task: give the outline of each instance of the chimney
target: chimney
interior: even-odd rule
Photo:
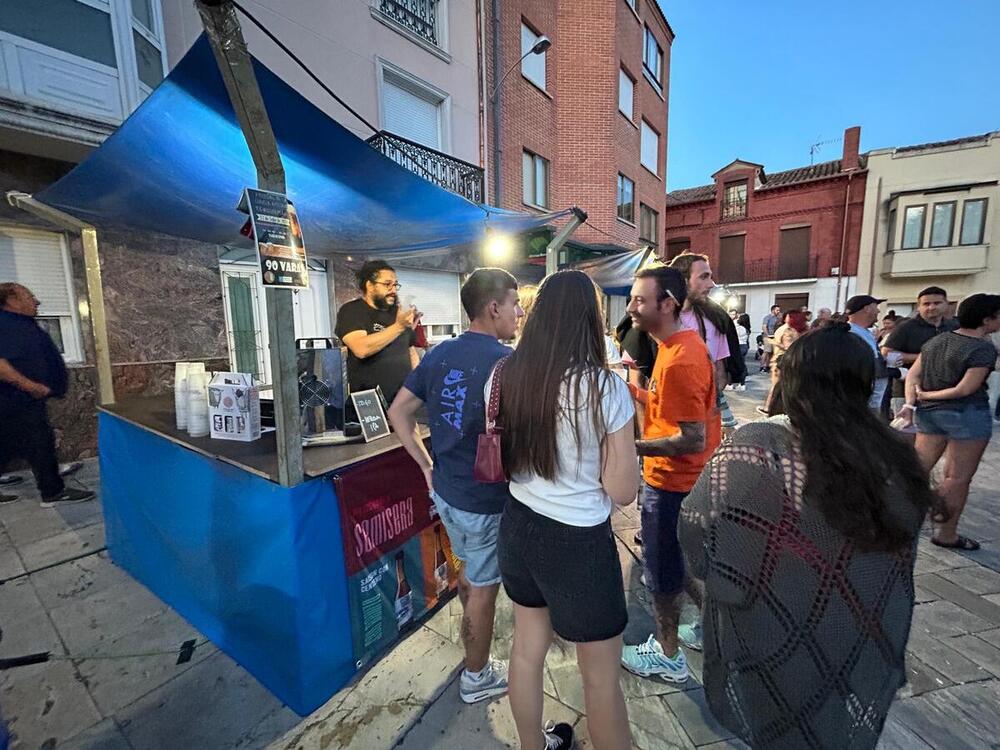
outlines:
[[[842,171],[850,171],[858,169],[859,165],[859,153],[860,137],[861,129],[859,125],[845,129],[843,140]]]

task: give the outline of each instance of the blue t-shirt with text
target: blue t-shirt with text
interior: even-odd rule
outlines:
[[[403,386],[425,403],[429,421],[434,466],[432,479],[435,492],[451,506],[471,513],[496,514],[501,513],[509,496],[507,483],[480,483],[472,477],[479,435],[485,431],[484,386],[498,359],[511,354],[512,350],[490,335],[470,331],[436,345],[407,377]]]

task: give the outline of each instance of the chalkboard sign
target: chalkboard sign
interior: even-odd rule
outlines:
[[[365,443],[390,435],[390,429],[379,391],[374,389],[352,393],[350,397],[354,405],[358,420],[362,427]]]

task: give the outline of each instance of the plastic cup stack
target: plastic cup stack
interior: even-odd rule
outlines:
[[[188,434],[192,437],[203,437],[208,435],[210,431],[210,423],[208,406],[207,389],[209,378],[208,373],[202,372],[189,372],[187,377],[188,391]]]
[[[187,430],[187,411],[188,403],[187,380],[190,363],[186,362],[177,362],[175,365],[175,375],[174,388],[175,406],[176,426],[178,430]]]

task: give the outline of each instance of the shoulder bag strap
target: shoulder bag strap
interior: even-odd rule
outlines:
[[[500,430],[495,426],[499,414],[500,394],[500,380],[503,368],[509,356],[500,359],[495,366],[492,378],[489,398],[487,406],[486,423],[486,434],[492,434]]]

